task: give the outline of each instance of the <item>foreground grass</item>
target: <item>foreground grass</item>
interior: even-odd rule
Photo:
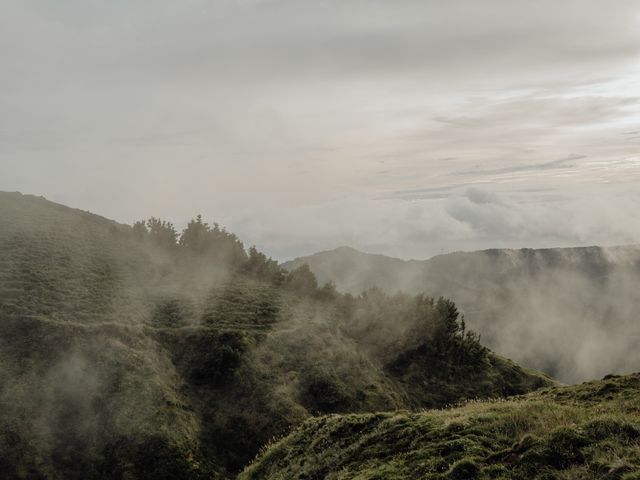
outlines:
[[[455,408],[414,413],[406,412],[323,416],[307,421],[285,438],[265,449],[259,458],[240,475],[240,479],[482,479],[640,479],[640,374],[621,377],[609,376],[602,380],[571,387],[552,387],[527,395],[506,400],[470,402]]]

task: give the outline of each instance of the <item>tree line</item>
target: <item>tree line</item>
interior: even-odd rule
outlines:
[[[171,222],[155,217],[135,222],[132,227],[134,236],[140,241],[149,242],[172,253],[187,255],[211,262],[228,269],[232,272],[267,282],[276,286],[283,286],[300,294],[326,298],[335,295],[335,286],[330,282],[320,287],[314,274],[306,264],[290,272],[281,268],[277,261],[269,257],[253,246],[247,249],[237,236],[215,222],[211,225],[203,220],[202,215],[198,215],[189,222],[180,234]]]

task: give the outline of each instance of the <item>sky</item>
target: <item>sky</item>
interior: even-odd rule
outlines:
[[[279,261],[343,245],[404,258],[426,258],[443,252],[500,247],[543,247],[640,243],[640,3],[636,0],[284,0],[1,0],[0,31],[0,190],[30,193],[127,223],[154,215],[169,219],[180,227],[197,214],[222,224]]]

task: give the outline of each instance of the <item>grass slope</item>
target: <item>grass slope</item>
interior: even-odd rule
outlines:
[[[443,319],[438,303],[406,296],[388,297],[377,291],[356,298],[317,288],[313,277],[299,271],[300,283],[280,283],[231,269],[216,251],[214,256],[184,254],[176,244],[167,249],[137,236],[131,227],[31,196],[0,192],[0,471],[5,479],[170,479],[229,478],[242,469],[266,442],[317,414],[362,412],[440,406],[465,398],[524,393],[551,383],[549,379],[498,357],[456,333],[438,349],[431,348],[434,324]]]
[[[285,438],[265,449],[257,460],[240,475],[240,480],[279,479],[439,479],[640,479],[640,374],[625,376],[610,376],[602,380],[569,387],[550,387],[524,396],[494,401],[475,401],[453,408],[412,413],[405,412],[352,415],[332,415],[308,420]]]
[[[240,475],[240,480],[277,479],[414,479],[638,479],[640,475],[640,374],[621,377],[612,376],[602,380],[569,387],[551,387],[528,395],[495,401],[475,401],[454,408],[413,413],[405,412],[353,415],[332,415],[308,420],[288,436],[265,449],[257,460]]]

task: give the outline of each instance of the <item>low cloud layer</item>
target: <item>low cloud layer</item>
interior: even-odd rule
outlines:
[[[634,188],[640,179],[640,9],[635,1],[584,0],[567,2],[494,0],[449,2],[404,0],[398,1],[189,0],[182,2],[138,0],[130,2],[10,0],[4,5],[0,28],[0,189],[38,194],[126,222],[161,214],[181,225],[198,212],[229,227],[281,260],[346,243],[365,249],[406,257],[424,257],[443,251],[501,246],[540,246],[640,242],[640,224],[634,220],[640,200]]]
[[[233,223],[234,231],[240,232],[242,237],[268,250],[278,258],[291,258],[343,245],[347,245],[372,253],[381,253],[402,258],[424,259],[434,255],[453,251],[500,248],[633,244],[638,243],[640,224],[636,213],[640,208],[640,192],[632,185],[611,189],[606,184],[587,188],[581,186],[558,193],[554,188],[525,191],[518,191],[471,187],[429,193],[415,192],[416,200],[380,199],[368,200],[348,198],[319,205],[294,207],[283,210],[259,209],[252,211]]]

